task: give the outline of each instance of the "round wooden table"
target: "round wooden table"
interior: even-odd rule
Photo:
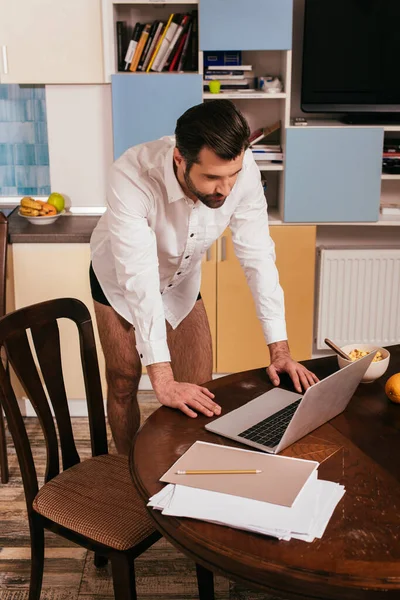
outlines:
[[[287,542],[226,527],[190,519],[164,516],[158,511],[149,510],[156,527],[171,543],[198,564],[252,588],[279,594],[286,598],[352,599],[400,598],[400,406],[389,402],[384,393],[384,385],[389,375],[400,371],[400,345],[390,349],[391,359],[388,371],[380,380],[368,385],[360,385],[345,412],[285,450],[283,454],[319,460],[319,478],[339,482],[345,486],[346,494],[337,507],[322,538],[311,543],[294,540]],[[236,443],[204,430],[207,417],[188,418],[178,411],[161,406],[146,422],[137,435],[130,459],[133,480],[145,501],[164,486],[157,480],[196,440],[232,445]],[[239,406],[271,388],[264,369],[258,369],[217,379],[207,385],[215,394],[225,413]],[[321,378],[337,369],[336,359],[331,357],[303,363]],[[291,389],[289,380],[283,380],[283,386]]]

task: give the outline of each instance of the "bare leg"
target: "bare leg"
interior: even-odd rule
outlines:
[[[133,438],[140,425],[140,412],[137,399],[137,392],[142,370],[141,363],[136,348],[136,342],[133,327],[111,307],[94,301],[94,305],[98,330],[106,364],[106,376],[108,388],[107,395],[107,410],[108,418],[117,450],[121,454],[128,455],[130,450]]]
[[[168,343],[171,355],[171,364],[176,381],[192,383],[199,385],[211,380],[212,376],[212,344],[210,328],[203,301],[199,299],[192,310],[174,331],[167,322],[167,329]]]
[[[141,363],[136,348],[136,342],[133,327],[110,307],[94,301],[95,312],[100,339],[106,362],[106,377],[108,386],[107,399],[107,413],[114,440],[119,453],[128,455],[133,437],[140,425],[140,413],[137,398],[137,392],[142,370]],[[212,346],[210,329],[203,302],[199,299],[189,314],[174,331],[167,322],[167,338],[171,356],[171,363],[175,379],[182,382],[201,384],[212,379]]]

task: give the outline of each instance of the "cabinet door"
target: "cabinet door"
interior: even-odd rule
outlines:
[[[0,43],[2,47],[3,59],[1,78],[2,83],[38,84],[65,83],[104,83],[101,14],[100,0],[55,0],[0,0]]]
[[[106,391],[104,360],[98,336],[89,282],[90,249],[89,244],[66,244],[37,243],[33,244],[13,244],[12,249],[12,256],[14,271],[14,285],[15,305],[16,309],[46,300],[63,297],[73,297],[83,301],[90,311],[93,320],[104,398]],[[61,335],[63,366],[67,395],[69,400],[81,400],[86,398],[80,360],[79,341],[76,334],[76,327],[73,322],[62,319],[59,323]]]
[[[219,241],[217,265],[217,372],[224,373],[235,372],[265,366],[269,363],[268,349],[263,336],[261,325],[257,318],[253,298],[238,260],[235,256],[230,232],[226,231]],[[276,246],[277,265],[281,282],[285,295],[286,318],[289,342],[293,359],[304,360],[311,357],[312,348],[316,228],[312,226],[274,226],[269,229]]]
[[[380,197],[383,141],[383,128],[360,128],[350,127],[324,128],[289,128],[286,133],[285,195],[284,204],[284,222],[373,222],[378,220]]]
[[[163,136],[174,134],[177,118],[192,106],[202,102],[202,76],[197,74],[150,74],[144,74],[132,75],[124,74],[112,76],[112,102],[114,149],[114,158],[116,159],[131,146],[157,139]]]
[[[201,293],[207,314],[211,332],[213,352],[213,372],[216,372],[216,335],[217,301],[216,291],[217,279],[216,263],[217,249],[217,245],[215,242],[204,256],[202,263],[202,274]]]
[[[287,50],[291,48],[292,42],[292,26],[293,0],[201,0],[199,15],[199,27],[200,37],[199,42],[201,50]]]

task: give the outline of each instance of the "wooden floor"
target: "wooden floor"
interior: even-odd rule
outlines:
[[[30,561],[29,528],[26,518],[24,493],[14,449],[8,435],[8,451],[10,467],[10,482],[6,485],[0,485],[0,600],[28,600]],[[113,596],[110,568],[96,569],[93,564],[93,554],[50,532],[46,532],[46,548],[43,586],[41,600],[110,600]],[[198,598],[194,564],[167,542],[162,539],[136,560],[136,569],[138,600],[189,600]],[[216,600],[277,600],[268,595],[247,590],[221,577],[215,577]],[[27,418],[28,432],[33,445],[35,462],[39,474],[43,477],[45,465],[45,449],[40,427],[36,418]],[[78,449],[82,458],[90,456],[88,423],[86,418],[74,418],[73,423]],[[142,419],[146,418],[159,406],[151,393],[141,392],[140,397]]]

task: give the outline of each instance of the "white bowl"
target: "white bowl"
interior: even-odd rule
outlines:
[[[353,343],[340,348],[346,353],[349,354],[352,350],[357,349],[369,352],[376,351],[380,351],[383,357],[382,360],[376,362],[372,362],[368,368],[361,381],[363,383],[371,383],[383,375],[389,366],[390,354],[385,348],[379,347],[369,344]],[[344,359],[338,355],[337,358],[338,360],[339,368],[342,368],[352,363],[352,361]]]
[[[28,220],[31,223],[35,225],[45,225],[53,223],[62,215],[65,213],[65,209],[55,215],[45,216],[29,216],[21,214],[19,210],[18,212],[19,216],[23,217],[23,218]]]

